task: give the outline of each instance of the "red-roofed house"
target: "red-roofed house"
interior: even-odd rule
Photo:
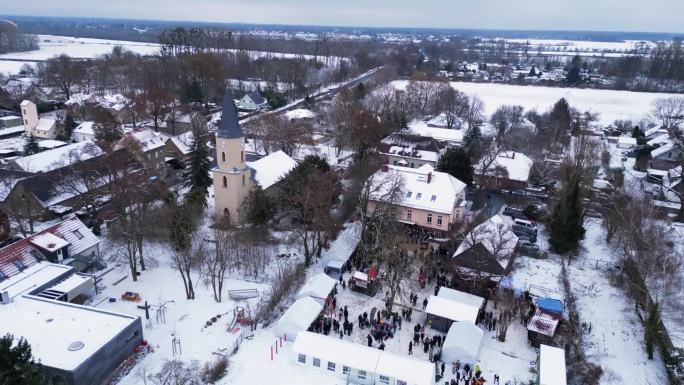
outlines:
[[[8,245],[0,249],[0,281],[13,276],[42,260],[46,260],[50,262],[74,266],[78,271],[83,270],[100,261],[99,240],[86,225],[75,216],[35,234]]]

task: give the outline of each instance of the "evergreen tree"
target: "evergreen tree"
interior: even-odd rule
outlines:
[[[185,180],[184,185],[190,189],[186,200],[191,203],[196,207],[204,209],[207,205],[208,188],[212,185],[212,179],[209,174],[210,170],[210,164],[208,159],[209,151],[206,145],[206,128],[203,120],[199,115],[192,120],[192,127],[193,139],[191,147],[191,155],[189,168],[185,176]]]
[[[570,68],[566,77],[566,82],[573,84],[579,83],[580,79],[580,70],[582,67],[582,62],[580,56],[576,55],[572,60]]]
[[[78,125],[71,114],[67,114],[65,121],[65,126],[64,135],[63,139],[66,141],[70,141],[72,136],[73,131]]]
[[[472,125],[474,126],[468,128],[465,134],[464,139],[464,147],[468,153],[471,158],[478,158],[481,150],[482,142],[482,137],[480,129],[477,125]]]
[[[283,95],[272,88],[267,88],[262,95],[267,99],[270,109],[276,109],[286,105],[288,100]]]
[[[449,148],[441,157],[437,165],[437,170],[448,173],[468,185],[472,184],[474,171],[470,157],[464,149],[460,148]]]
[[[642,131],[641,130],[639,126],[638,125],[633,128],[632,135],[633,138],[640,138],[645,136],[644,132]]]
[[[358,101],[362,99],[366,96],[366,90],[365,86],[363,82],[360,82],[354,89],[353,94],[353,98]]]
[[[536,77],[537,75],[537,73],[535,67],[533,66],[529,72],[528,75],[530,77]]]
[[[246,198],[245,205],[246,209],[245,218],[248,222],[257,225],[265,225],[273,216],[274,210],[274,206],[271,200],[259,186],[251,190]]]
[[[186,205],[176,205],[174,204],[171,209],[172,210],[171,214],[170,223],[168,230],[169,241],[176,251],[186,250],[191,246],[192,238],[196,226],[195,219],[191,211],[193,211]]]
[[[24,147],[24,155],[32,155],[37,153],[40,152],[38,145],[38,143],[35,138],[31,135],[30,135]]]
[[[199,103],[203,101],[203,96],[201,86],[196,80],[191,82],[186,82],[183,86],[181,92],[181,101],[184,103],[191,103],[195,102]]]
[[[551,221],[549,227],[550,234],[549,243],[554,251],[561,254],[576,250],[579,246],[579,242],[583,239],[585,231],[583,227],[584,215],[581,199],[581,189],[579,180],[572,178],[573,179],[564,181],[563,187],[560,193],[558,201],[554,209]]]
[[[7,334],[0,338],[0,383],[4,384],[21,385],[41,385],[49,383],[41,372],[41,365],[34,361],[30,344],[25,339],[21,338],[15,343],[14,336],[10,334]]]

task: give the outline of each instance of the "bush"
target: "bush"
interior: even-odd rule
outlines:
[[[217,382],[225,376],[227,372],[229,363],[228,358],[224,356],[220,356],[216,361],[210,362],[205,363],[201,373],[201,378],[203,382],[209,384],[213,384]]]

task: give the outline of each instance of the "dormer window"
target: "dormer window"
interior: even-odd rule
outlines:
[[[83,239],[84,237],[79,230],[74,230],[73,233],[79,240]]]

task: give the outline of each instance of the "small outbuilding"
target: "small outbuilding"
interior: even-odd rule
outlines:
[[[556,329],[559,322],[559,318],[538,309],[529,321],[527,325],[528,335],[528,340],[532,346],[537,348],[542,344],[552,344]]]
[[[299,299],[281,316],[276,325],[274,331],[277,336],[283,337],[287,340],[294,340],[299,332],[307,331],[311,325],[317,318],[323,310],[323,306],[317,301],[312,298],[308,297]]]
[[[431,296],[429,300],[425,311],[428,321],[433,329],[446,333],[454,322],[468,321],[475,325],[480,307],[469,303],[460,302],[438,296]]]
[[[459,361],[463,364],[468,364],[473,365],[478,361],[484,333],[483,330],[471,322],[467,321],[453,323],[450,327],[442,346],[442,361],[449,363]]]

